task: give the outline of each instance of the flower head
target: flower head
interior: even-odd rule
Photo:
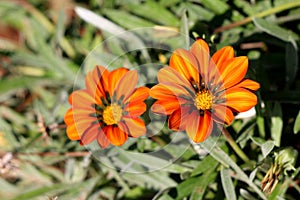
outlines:
[[[135,88],[138,80],[138,75],[136,71],[123,68],[116,69],[110,72],[105,68],[101,66],[97,66],[94,70],[88,73],[85,81],[86,89],[76,91],[71,94],[69,98],[69,102],[72,106],[66,114],[64,119],[67,126],[67,135],[72,140],[80,140],[82,144],[88,144],[97,139],[98,144],[103,148],[105,148],[111,144],[118,146],[122,145],[127,140],[128,136],[133,137],[138,137],[146,133],[146,129],[143,120],[138,117],[146,111],[146,105],[143,101],[148,97],[149,89],[145,87]]]
[[[155,113],[169,116],[168,123],[169,128],[176,131],[181,130],[185,130],[191,139],[195,142],[200,142],[205,140],[212,132],[214,125],[219,124],[229,124],[233,121],[235,113],[246,111],[257,104],[257,98],[253,91],[255,91],[260,87],[258,83],[245,78],[248,66],[248,60],[246,56],[234,57],[234,51],[232,47],[228,46],[219,50],[210,58],[209,47],[205,41],[198,39],[191,47],[189,51],[182,49],[175,50],[170,59],[170,65],[161,69],[158,73],[158,79],[159,83],[150,90],[150,95],[157,100],[152,107],[152,111]]]

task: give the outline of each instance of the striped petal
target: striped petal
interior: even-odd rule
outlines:
[[[225,124],[224,123],[227,125],[231,124],[232,120],[233,122],[234,117],[233,113],[230,108],[227,107],[223,105],[218,105],[214,106],[214,111],[212,113],[213,119],[217,122],[221,124]]]
[[[219,68],[222,81],[225,88],[230,88],[243,80],[247,72],[248,66],[248,58],[244,56],[240,56],[242,57],[238,57],[228,60],[222,64],[225,66],[221,68],[223,69],[220,69]]]
[[[124,122],[122,122],[126,127],[125,129],[123,125],[120,126],[120,129],[124,130],[123,131],[132,137],[139,137],[146,134],[146,129],[145,124],[143,120],[139,118],[127,118],[125,117],[123,118]]]
[[[129,96],[133,93],[135,88],[138,81],[138,75],[137,71],[133,70],[126,72],[121,78],[116,85],[114,89],[115,89],[114,93],[116,94],[117,99],[120,99],[121,95],[125,99],[129,98]]]
[[[107,126],[106,130],[105,132],[108,139],[113,145],[120,146],[123,144],[124,144],[128,137],[128,134],[127,134],[118,127],[116,126],[110,125],[112,126]]]
[[[185,79],[190,82],[193,81],[199,83],[200,79],[199,78],[199,70],[197,61],[193,54],[188,51],[184,49],[178,49],[174,51],[170,59],[170,67],[171,67],[176,70],[179,74],[182,74]]]
[[[230,108],[234,109],[235,112],[243,112],[248,110],[253,107],[257,104],[257,96],[253,93],[246,89],[233,87],[227,90],[226,91],[226,106],[230,107]]]
[[[254,91],[258,90],[260,88],[260,84],[256,82],[249,79],[246,79],[242,81],[233,87],[239,87],[247,89]]]
[[[190,50],[197,60],[198,62],[198,74],[200,73],[202,78],[207,85],[208,82],[208,75],[210,70],[209,65],[210,57],[210,53],[209,48],[207,44],[204,40],[200,39],[198,39],[192,45]],[[203,80],[199,80],[198,83],[203,82]]]
[[[108,77],[109,84],[108,85],[108,90],[111,97],[113,96],[114,91],[115,91],[117,86],[116,86],[120,80],[129,70],[126,68],[119,68],[117,69],[116,69],[110,72],[109,76]]]
[[[109,140],[105,134],[106,127],[102,128],[104,129],[99,130],[97,137],[97,141],[98,143],[103,149],[108,147],[110,145],[110,141]]]
[[[198,111],[194,111],[188,118],[187,120],[186,127],[186,131],[188,135],[194,142],[199,143],[197,142],[202,142],[211,134],[213,127],[213,121],[210,113],[208,112],[207,112],[202,116],[200,116]]]

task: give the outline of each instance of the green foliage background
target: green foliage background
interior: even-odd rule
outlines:
[[[141,1],[133,0],[91,0],[87,1],[71,0],[1,0],[0,5],[0,153],[1,158],[0,199],[24,200],[29,199],[89,199],[158,199],[162,200],[185,199],[300,199],[299,176],[299,160],[296,155],[300,148],[300,98],[299,46],[300,20],[300,0],[174,0]],[[157,171],[137,174],[122,172],[104,166],[76,141],[70,141],[65,134],[64,115],[68,108],[67,97],[72,92],[77,73],[85,58],[93,48],[114,34],[114,30],[128,30],[145,27],[149,28],[162,39],[160,43],[170,49],[186,45],[188,41],[176,40],[173,30],[194,37],[195,33],[207,40],[214,51],[229,44],[234,47],[237,56],[248,55],[250,62],[247,76],[261,83],[261,88],[257,93],[260,102],[256,107],[256,115],[248,119],[236,119],[232,125],[227,128],[236,142],[250,159],[246,161],[240,158],[222,136],[211,153],[203,156],[198,145],[180,146],[173,145],[168,153],[172,157],[176,157],[179,152],[184,153],[173,165]],[[149,62],[167,64],[170,53],[153,49],[142,52],[127,53],[115,65],[121,66],[125,64],[135,66]],[[283,167],[278,175],[272,177],[279,182],[269,193],[261,192],[261,182],[267,172],[276,161],[274,156],[284,149],[289,149],[288,162],[280,161]],[[160,134],[146,140],[139,140],[124,147],[135,152],[148,152],[167,144],[170,139],[170,132],[166,127]],[[120,42],[127,38],[111,41],[97,53],[99,63],[109,63],[110,59],[126,51]],[[83,20],[86,13],[80,15],[74,11],[76,7],[82,7],[95,13],[100,17],[96,25]],[[142,44],[155,42],[149,33],[138,32],[130,40],[135,41],[137,37]],[[145,157],[142,161],[147,165],[158,167],[166,161],[155,157]],[[124,162],[111,163],[117,168],[138,158],[128,156]],[[157,70],[149,68],[144,74],[154,78]]]

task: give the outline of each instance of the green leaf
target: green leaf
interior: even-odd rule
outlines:
[[[233,183],[231,178],[230,175],[231,170],[227,169],[226,169],[223,167],[222,167],[220,175],[221,175],[221,180],[222,184],[225,194],[226,198],[232,200],[236,200],[237,198],[235,192]]]
[[[212,156],[209,155],[205,157],[200,163],[193,171],[191,175],[192,176],[194,176],[204,173],[211,168],[217,167],[218,163]]]
[[[130,11],[131,12],[142,17],[158,23],[162,25],[171,26],[179,26],[179,22],[178,17],[175,16],[169,11],[165,8],[158,4],[157,2],[153,1],[147,1],[143,4],[138,4],[140,5],[134,4],[128,4],[127,6]]]
[[[300,110],[297,116],[294,124],[294,129],[293,127],[294,134],[298,133],[300,130]]]
[[[276,146],[280,146],[282,130],[283,126],[282,116],[282,112],[281,105],[277,102],[276,101],[272,112],[271,123],[271,136],[274,141]]]
[[[180,183],[177,187],[178,196],[175,198],[180,200],[192,194],[190,199],[202,199],[203,196],[206,191],[207,186],[216,178],[217,174],[215,170],[216,168],[216,166],[212,167],[208,170],[203,174],[203,175],[195,177],[192,177]]]
[[[123,27],[128,28],[126,29],[142,28],[149,27],[153,27],[155,24],[149,21],[143,19],[139,17],[133,15],[121,10],[106,9],[105,11],[104,9],[104,14],[110,18],[110,19]]]
[[[275,145],[275,142],[273,141],[266,141],[263,139],[259,137],[250,137],[253,142],[261,148],[262,154],[265,159],[266,157],[273,149]]]
[[[219,15],[224,13],[225,12],[229,9],[229,7],[224,1],[220,0],[203,0],[199,2],[203,4],[203,5],[211,10],[215,13]]]
[[[79,16],[80,17],[87,22],[100,29],[106,31],[112,35],[117,37],[123,39],[128,42],[132,49],[130,50],[141,50],[141,51],[143,55],[146,59],[150,60],[150,57],[147,51],[144,49],[146,45],[145,45],[141,39],[131,32],[126,31],[125,29],[119,26],[105,18],[101,16],[100,16],[93,12],[87,9],[80,7],[76,7],[75,10],[76,12]]]
[[[295,46],[290,42],[286,44],[285,58],[286,66],[286,80],[289,86],[293,83],[296,77],[298,69],[298,52],[296,46]]]
[[[15,78],[3,79],[1,80],[0,85],[0,99],[4,97],[4,95],[8,94],[9,93],[14,92],[19,89],[31,87],[37,84],[37,82],[42,82],[43,80],[39,78],[19,77],[13,77]]]
[[[264,118],[262,116],[258,116],[257,119],[257,124],[260,136],[263,138],[264,138],[266,134],[265,135],[265,131]]]
[[[241,180],[248,184],[251,188],[255,190],[255,191],[262,199],[266,199],[265,195],[262,192],[248,177],[245,173],[236,163],[236,162],[231,159],[228,154],[218,147],[210,148],[213,147],[216,141],[215,140],[217,139],[212,139],[212,137],[210,137],[203,143],[201,143],[201,146],[207,150],[210,149],[210,151],[209,152],[212,157],[221,163],[226,167],[230,167],[229,166],[236,172],[236,177]]]
[[[211,12],[207,9],[206,9],[199,5],[193,4],[188,2],[184,2],[186,3],[183,3],[185,9],[187,9],[189,14],[189,18],[191,21],[191,17],[194,17],[196,21],[198,19],[201,20],[209,21],[214,17],[214,13]]]
[[[261,145],[261,147],[262,153],[264,158],[266,158],[268,154],[272,151],[275,145],[275,142],[273,141],[268,141],[264,143]]]
[[[154,171],[156,172],[148,173],[138,173],[140,174],[132,173],[127,173],[122,176],[125,179],[130,182],[143,187],[148,188],[153,188],[161,190],[172,187],[175,187],[177,184],[173,179],[168,176],[168,173],[159,171]]]
[[[260,18],[253,18],[253,21],[256,27],[265,32],[286,42],[291,42],[296,48],[296,43],[295,41],[299,39],[299,36],[291,31],[283,28],[274,23],[264,19]]]
[[[216,170],[215,168],[211,168],[213,169],[206,172],[208,173],[203,175],[204,176],[198,177],[200,178],[202,182],[197,186],[193,189],[190,199],[191,200],[205,199],[204,198],[204,196],[206,192],[206,188],[207,188],[209,184],[213,183],[216,179],[217,175]]]
[[[49,193],[61,193],[65,191],[71,192],[77,192],[82,194],[86,190],[88,190],[93,187],[98,179],[98,177],[94,178],[92,178],[87,181],[84,182],[84,185],[82,182],[69,184],[64,184],[66,183],[60,184],[56,184],[49,186],[45,186],[26,192],[17,196],[18,197],[13,198],[13,200],[24,200],[33,199],[37,197],[44,197],[49,195]]]

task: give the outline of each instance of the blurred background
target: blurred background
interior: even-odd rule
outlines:
[[[300,162],[297,156],[300,146],[300,81],[299,62],[300,0],[187,0],[183,1],[153,0],[146,1],[130,0],[64,0],[0,0],[0,180],[0,199],[8,200],[47,199],[71,200],[116,199],[158,199],[162,200],[183,199],[275,199],[300,199],[299,178]],[[67,101],[68,96],[73,90],[82,87],[79,78],[93,68],[95,63],[114,68],[124,66],[137,69],[142,65],[148,66],[140,70],[145,82],[155,83],[158,69],[167,64],[172,50],[180,47],[187,48],[195,37],[204,38],[210,45],[212,53],[224,46],[234,46],[236,56],[248,56],[250,62],[247,76],[260,83],[261,89],[257,92],[259,103],[250,115],[238,117],[231,126],[227,128],[249,159],[245,161],[238,157],[222,136],[216,146],[220,151],[214,151],[210,154],[203,152],[199,146],[172,143],[166,151],[167,159],[174,159],[174,164],[163,169],[145,173],[126,173],[117,170],[138,158],[122,155],[124,160],[112,161],[111,167],[105,166],[76,141],[71,141],[67,138],[63,118],[65,113],[70,106]],[[142,138],[129,143],[122,148],[128,151],[143,153],[152,152],[168,144],[172,138],[172,133],[164,126],[155,136]],[[143,163],[157,169],[166,162],[165,157],[144,156]],[[93,61],[84,60],[94,48]],[[130,30],[131,35],[114,36],[126,30]],[[147,49],[130,51],[142,47],[153,47]],[[149,106],[153,100],[147,100]]]

